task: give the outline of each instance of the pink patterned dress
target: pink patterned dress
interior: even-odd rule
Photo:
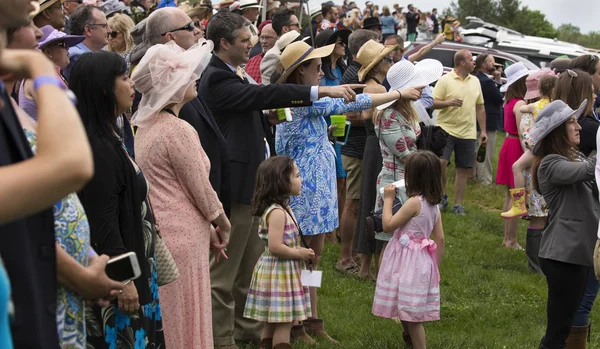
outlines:
[[[386,318],[398,318],[404,321],[414,322],[435,321],[440,319],[440,305],[439,272],[436,257],[436,244],[430,237],[432,231],[440,216],[439,206],[430,204],[420,196],[421,212],[404,226],[397,229],[386,247],[378,276],[372,311],[374,315]]]
[[[180,275],[177,280],[160,288],[163,322],[167,348],[204,349],[213,347],[211,293],[209,269],[209,253],[211,222],[223,213],[223,208],[209,181],[210,162],[201,146],[197,132],[186,122],[174,116],[163,113],[157,117],[155,123],[150,126],[139,128],[136,134],[135,145],[136,160],[144,172],[151,188],[150,195],[157,222],[160,227],[162,236],[177,264]]]

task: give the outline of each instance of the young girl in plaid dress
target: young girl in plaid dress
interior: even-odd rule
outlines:
[[[252,206],[252,214],[260,217],[259,237],[265,241],[265,250],[255,266],[244,312],[244,317],[264,322],[261,338],[260,348],[268,348],[279,349],[292,348],[290,344],[290,333],[294,321],[302,321],[311,316],[310,299],[308,289],[303,288],[300,277],[304,261],[314,258],[314,250],[301,247],[297,223],[288,205],[289,197],[300,195],[302,181],[298,168],[291,158],[283,156],[276,156],[263,161],[257,171],[256,183]]]

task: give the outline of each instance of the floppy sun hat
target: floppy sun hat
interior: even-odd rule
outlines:
[[[392,51],[397,47],[397,45],[391,46],[385,46],[379,43],[374,40],[370,40],[362,46],[358,52],[356,57],[356,61],[361,64],[361,68],[359,69],[358,74],[359,81],[363,81],[367,74],[383,59],[389,56]]]
[[[516,82],[520,79],[530,74],[532,71],[528,70],[522,62],[518,62],[511,65],[505,69],[505,73],[507,78],[507,83],[503,85],[500,89],[501,92],[506,92],[509,86]]]
[[[68,48],[76,45],[84,41],[86,37],[77,35],[68,35],[65,33],[57,30],[50,25],[47,25],[39,29],[43,32],[42,38],[38,44],[38,48],[42,49],[53,43],[60,41],[64,42]]]
[[[402,60],[394,64],[389,70],[386,77],[390,85],[389,91],[413,87],[426,86],[438,80],[443,75],[443,67],[442,63],[434,59],[424,59],[416,64],[414,64],[404,58]],[[376,107],[379,110],[383,110],[395,103],[395,100]]]
[[[548,69],[541,69],[532,72],[528,75],[526,81],[527,91],[524,97],[524,100],[531,100],[540,97],[541,95],[539,84],[541,77],[547,75],[555,75],[552,71]]]
[[[578,119],[584,112],[587,105],[587,99],[585,99],[576,110],[571,109],[566,103],[561,100],[556,100],[550,103],[540,111],[530,132],[531,139],[534,144],[532,151],[535,154],[539,148],[543,139],[555,129],[567,121],[573,115]]]
[[[302,40],[288,45],[280,56],[280,60],[284,70],[277,82],[277,83],[281,83],[285,82],[292,72],[303,63],[310,60],[329,56],[333,51],[335,47],[335,44],[330,45],[315,49]]]

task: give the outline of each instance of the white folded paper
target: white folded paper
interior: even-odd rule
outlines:
[[[396,187],[398,189],[404,187],[405,187],[405,180],[403,179],[400,180],[393,183]],[[383,195],[385,186],[382,186],[379,191],[381,195],[382,193]]]
[[[322,277],[322,271],[301,270],[301,282],[304,287],[321,287]]]

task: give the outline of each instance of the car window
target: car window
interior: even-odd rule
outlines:
[[[515,63],[515,62],[502,57],[497,56],[493,55],[494,59],[497,64],[501,64],[504,69],[505,71],[506,69],[506,68]]]
[[[435,59],[441,62],[444,67],[449,67],[453,68],[454,66],[454,62],[453,62],[455,51],[440,49],[433,48],[432,50],[424,55],[423,58],[428,58]]]

